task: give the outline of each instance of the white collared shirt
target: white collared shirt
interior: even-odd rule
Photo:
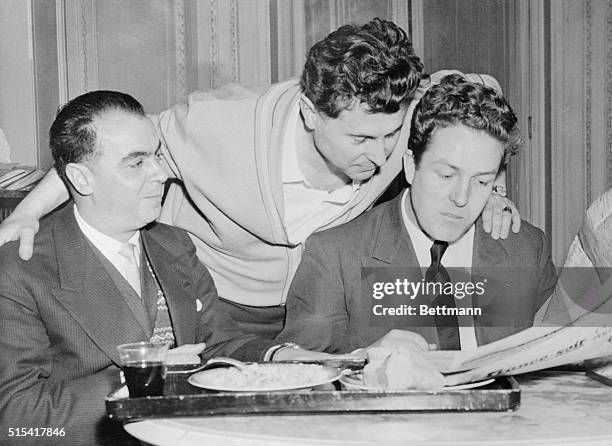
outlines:
[[[444,254],[441,262],[445,268],[463,268],[469,272],[471,272],[473,257],[473,248],[475,229],[475,225],[472,225],[469,229],[461,238],[454,242],[450,243]],[[431,264],[431,256],[430,251],[433,241],[414,223],[409,218],[406,209],[407,203],[410,199],[409,192],[409,187],[403,193],[401,204],[402,218],[409,235],[419,263],[421,268],[428,268]],[[475,335],[473,316],[458,316],[461,350],[467,350],[478,347]],[[455,299],[457,308],[465,307],[467,308],[471,307],[472,300],[470,295],[466,295],[463,299]],[[452,270],[449,273],[452,279]]]
[[[284,202],[284,220],[289,242],[296,244],[303,243],[312,233],[332,221],[347,208],[356,195],[362,184],[354,182],[330,192],[312,187],[304,176],[299,165],[295,140],[297,127],[299,121],[300,111],[297,103],[289,119],[283,141],[282,174],[282,183]]]
[[[76,205],[73,206],[75,218],[80,229],[87,238],[112,264],[122,275],[128,281],[124,268],[125,258],[119,252],[124,243],[117,240],[102,233],[87,223],[80,214]],[[137,264],[140,268],[140,259],[141,251],[139,230],[126,242],[133,243],[136,248],[135,256]]]

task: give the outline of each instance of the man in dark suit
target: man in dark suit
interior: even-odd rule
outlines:
[[[131,442],[120,425],[106,419],[104,397],[120,385],[117,345],[140,341],[169,342],[176,352],[201,351],[200,342],[208,345],[205,356],[216,354],[231,355],[250,341],[245,337],[232,340],[234,327],[213,310],[217,301],[216,289],[208,271],[198,260],[194,246],[185,231],[154,222],[159,215],[165,175],[158,163],[160,142],[155,129],[138,102],[128,95],[109,91],[96,91],[79,96],[60,109],[50,131],[50,142],[58,172],[71,190],[74,204],[66,206],[42,222],[40,236],[35,240],[33,260],[26,262],[19,260],[17,243],[10,243],[0,249],[0,424],[3,438],[13,435],[15,441],[54,444],[122,444]]]
[[[332,353],[346,353],[398,335],[397,329],[418,333],[430,344],[435,344],[442,349],[467,349],[491,342],[532,325],[535,313],[554,289],[556,274],[544,235],[540,230],[528,224],[505,240],[493,240],[485,234],[479,217],[496,178],[521,143],[515,116],[506,100],[494,89],[467,81],[460,75],[450,75],[427,92],[415,110],[408,149],[404,162],[407,179],[411,186],[395,199],[377,207],[350,223],[313,235],[307,242],[302,261],[293,280],[287,301],[287,315],[284,329],[277,338],[279,344],[273,348],[275,359],[288,359],[301,352],[293,346],[278,347],[285,341],[297,343],[303,348]],[[392,285],[395,278],[418,284],[429,280],[443,284],[453,283],[450,272],[482,287],[485,293],[471,292],[471,305],[452,293],[409,295],[396,292],[374,297],[375,282],[385,276]],[[421,313],[421,304],[426,307],[425,314]],[[392,269],[401,268],[401,275]]]

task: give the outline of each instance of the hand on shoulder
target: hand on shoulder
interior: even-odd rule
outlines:
[[[11,241],[15,241],[19,240],[20,244],[19,249],[19,255],[24,260],[28,260],[32,257],[34,236],[39,231],[39,221],[35,217],[25,214],[14,212],[0,224],[0,246],[5,244]]]

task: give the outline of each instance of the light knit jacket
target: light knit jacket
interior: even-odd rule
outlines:
[[[186,195],[179,185],[172,185],[164,203],[161,220],[187,230],[191,235],[201,261],[209,268],[221,297],[246,305],[257,306],[274,306],[283,303],[293,276],[300,261],[303,247],[289,242],[285,225],[281,167],[283,152],[282,144],[290,115],[295,109],[300,96],[298,80],[290,80],[270,87],[262,93],[233,84],[212,91],[191,93],[186,105],[178,105],[162,113],[155,119],[161,136],[169,171],[183,182]],[[413,109],[424,90],[420,89],[410,106],[398,141],[386,163],[370,180],[364,183],[347,209],[319,230],[330,228],[352,220],[371,207],[402,168],[402,156],[406,148]]]

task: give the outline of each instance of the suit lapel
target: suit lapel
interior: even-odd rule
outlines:
[[[485,232],[482,226],[482,222],[479,218],[475,224],[474,248],[472,266],[475,268],[479,268],[495,266],[503,263],[507,263],[509,259],[509,255],[502,243],[498,240],[494,240],[490,235]]]
[[[371,257],[372,258],[364,259],[365,266],[418,265],[416,255],[401,216],[401,200],[404,193],[400,193],[396,198],[390,201],[379,223],[375,242]]]
[[[401,207],[402,198],[405,194],[401,193],[396,198],[390,201],[385,213],[381,218],[371,258],[362,258],[362,267],[373,267],[406,268],[408,273],[405,277],[409,280],[416,282],[420,281],[423,277],[415,251],[402,218]],[[414,326],[402,326],[401,322],[405,321],[409,322],[409,316],[403,317],[387,315],[384,318],[389,329],[396,328],[408,329],[419,333],[432,342],[437,342],[437,331],[432,321],[429,327],[422,323]],[[410,305],[415,303],[407,298],[397,300],[395,304],[405,304]],[[415,316],[419,319],[413,319],[413,321],[425,322],[424,316]],[[372,287],[372,277],[368,277],[369,286]]]
[[[505,300],[509,298],[508,291],[520,277],[515,277],[514,271],[521,266],[520,257],[509,253],[501,241],[492,239],[490,235],[484,232],[480,218],[476,223],[476,227],[474,243],[472,278],[473,282],[480,281],[486,278],[488,291],[481,297],[473,296],[472,304],[474,308],[479,308],[483,310],[482,315],[474,318],[475,331],[478,345],[482,345],[494,339],[498,339],[512,333],[515,329],[508,323],[504,308],[509,304]]]
[[[144,248],[152,268],[157,278],[166,300],[177,345],[195,342],[196,324],[196,311],[195,302],[192,296],[195,291],[190,289],[193,279],[187,274],[183,259],[179,259],[158,242],[155,235],[155,229],[143,229],[141,233]],[[184,252],[184,257],[188,254]]]
[[[128,307],[111,278],[92,250],[75,220],[72,207],[67,205],[54,224],[53,233],[59,273],[60,288],[51,290],[56,299],[61,302],[97,346],[115,363],[120,363],[116,346],[124,343],[137,342],[148,338]]]

